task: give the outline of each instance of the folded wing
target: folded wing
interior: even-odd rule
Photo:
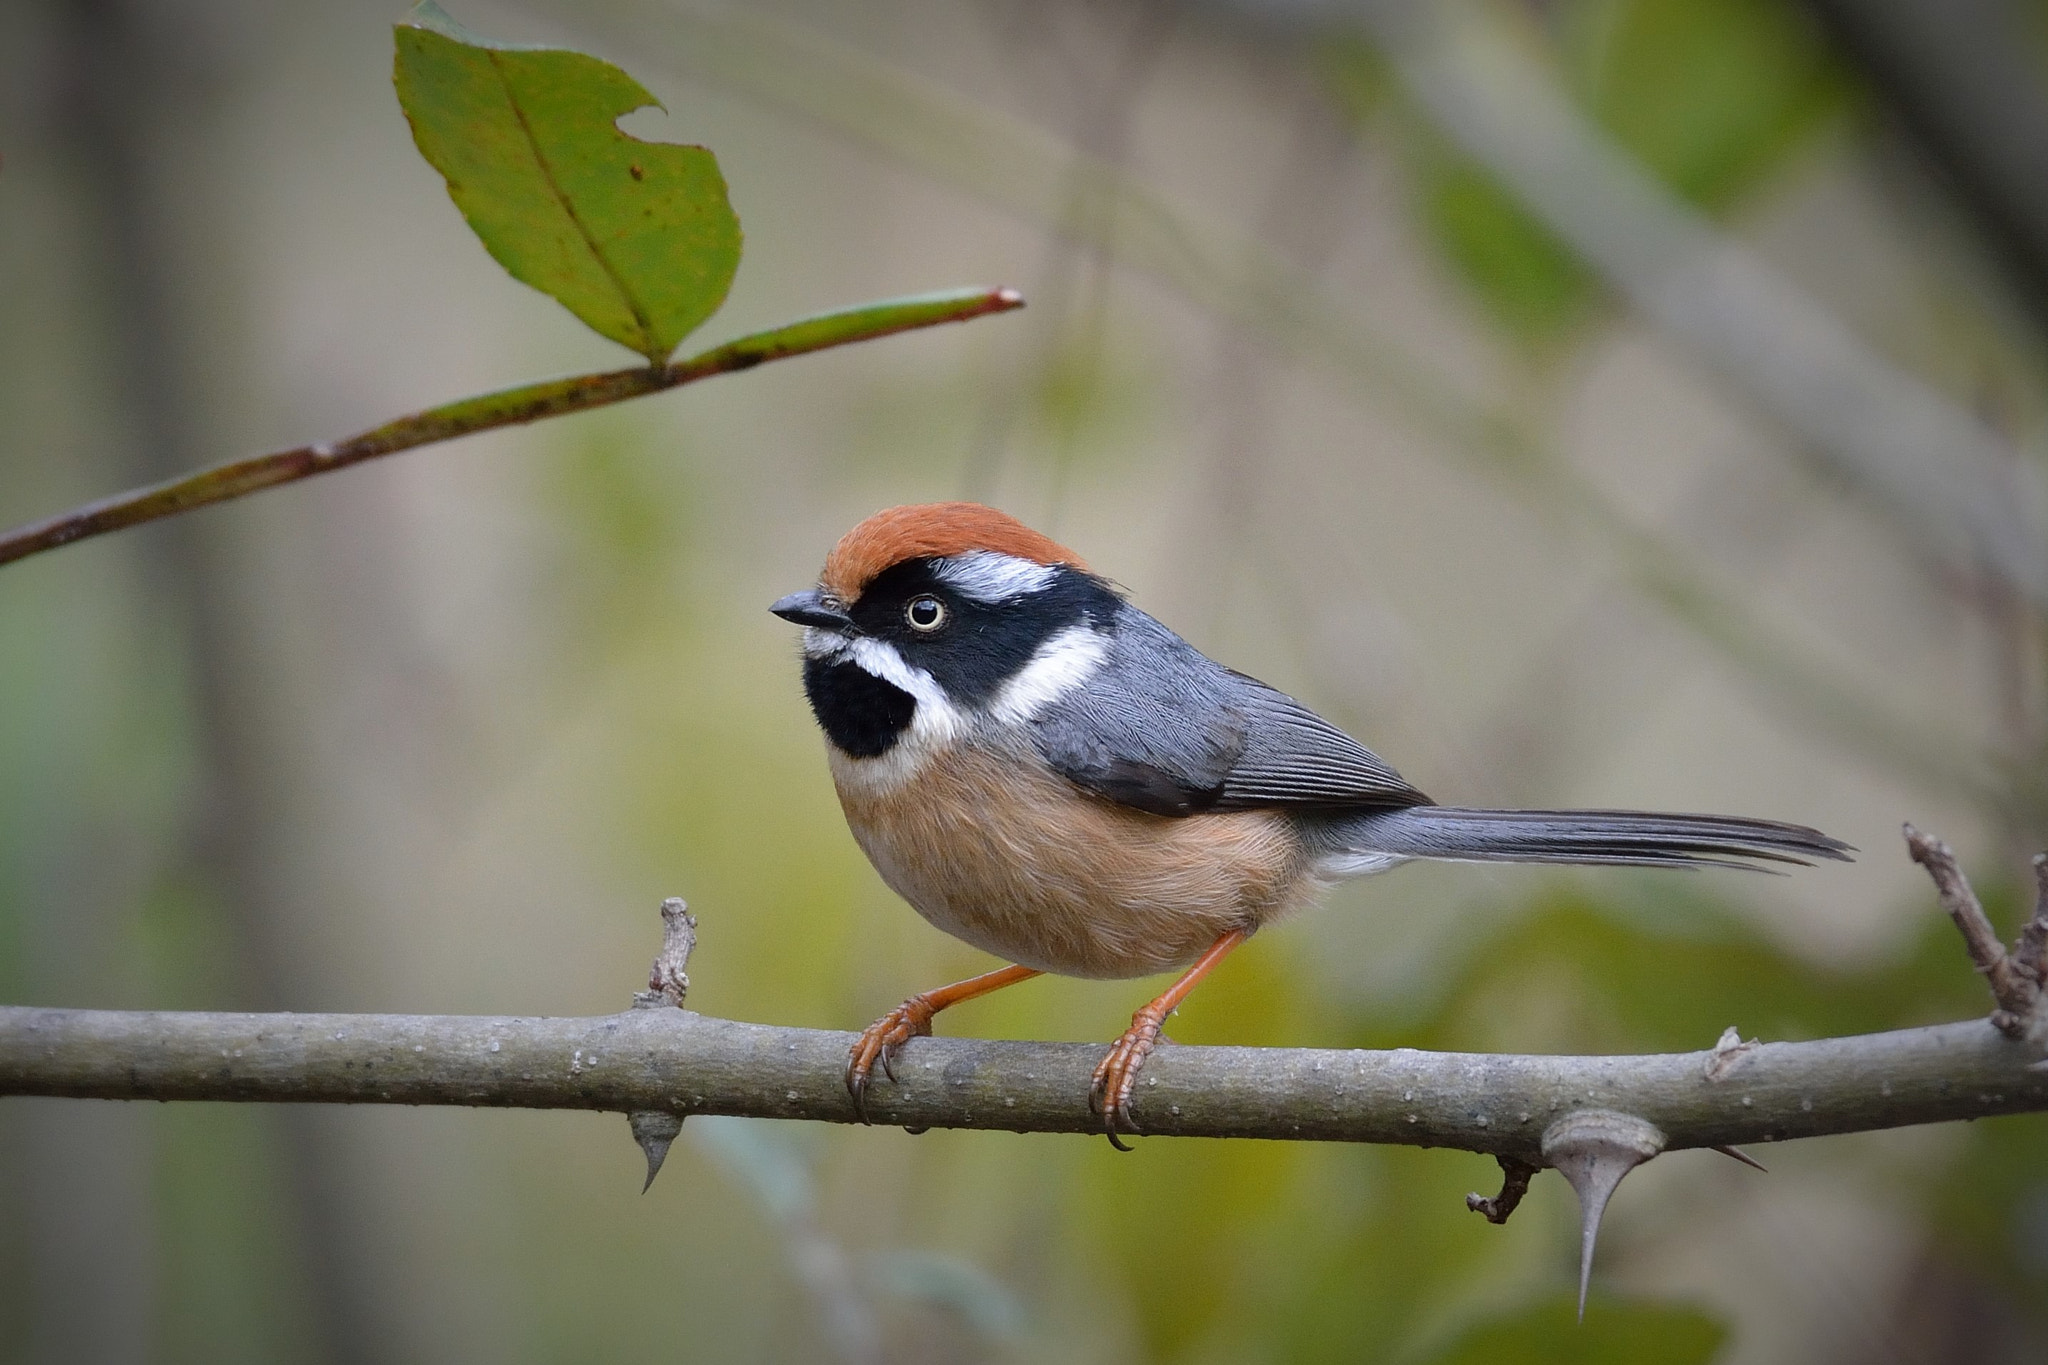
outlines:
[[[1109,799],[1163,816],[1272,807],[1402,807],[1428,802],[1394,770],[1362,745],[1288,696],[1212,661],[1149,616],[1127,604],[1121,608],[1115,644],[1100,670],[1082,687],[1047,708],[1033,722],[1035,742],[1048,763],[1076,784]]]

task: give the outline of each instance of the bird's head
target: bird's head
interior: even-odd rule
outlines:
[[[976,722],[1022,722],[1082,682],[1101,665],[1120,598],[1076,554],[1000,511],[970,502],[901,506],[879,512],[849,531],[830,552],[817,587],[783,597],[770,608],[774,614],[805,627],[805,687],[828,739],[853,757],[879,757],[905,737],[947,740]]]

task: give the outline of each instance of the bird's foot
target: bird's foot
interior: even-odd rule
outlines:
[[[926,994],[911,997],[870,1025],[861,1033],[850,1052],[844,1082],[852,1099],[857,1117],[864,1123],[870,1122],[866,1110],[866,1096],[873,1069],[878,1061],[886,1077],[894,1084],[893,1062],[903,1046],[912,1038],[931,1035],[933,1017],[939,1008]]]
[[[1128,1107],[1141,1067],[1163,1039],[1161,1031],[1169,1009],[1159,1008],[1157,1001],[1135,1013],[1130,1028],[1116,1041],[1094,1071],[1090,1093],[1090,1108],[1103,1118],[1106,1136],[1117,1150],[1130,1150],[1120,1139],[1119,1133],[1142,1134]]]

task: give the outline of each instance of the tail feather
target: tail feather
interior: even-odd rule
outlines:
[[[1605,810],[1554,811],[1470,809],[1422,805],[1397,809],[1349,813],[1333,818],[1324,834],[1335,870],[1366,870],[1396,858],[1655,867],[1732,867],[1765,872],[1758,863],[1808,865],[1815,859],[1850,860],[1852,847],[1808,827],[1746,817]]]

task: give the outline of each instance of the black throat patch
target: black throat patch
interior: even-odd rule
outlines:
[[[813,658],[804,662],[804,688],[819,723],[832,743],[851,756],[863,758],[878,757],[892,748],[913,720],[917,701],[908,693],[850,661]]]

